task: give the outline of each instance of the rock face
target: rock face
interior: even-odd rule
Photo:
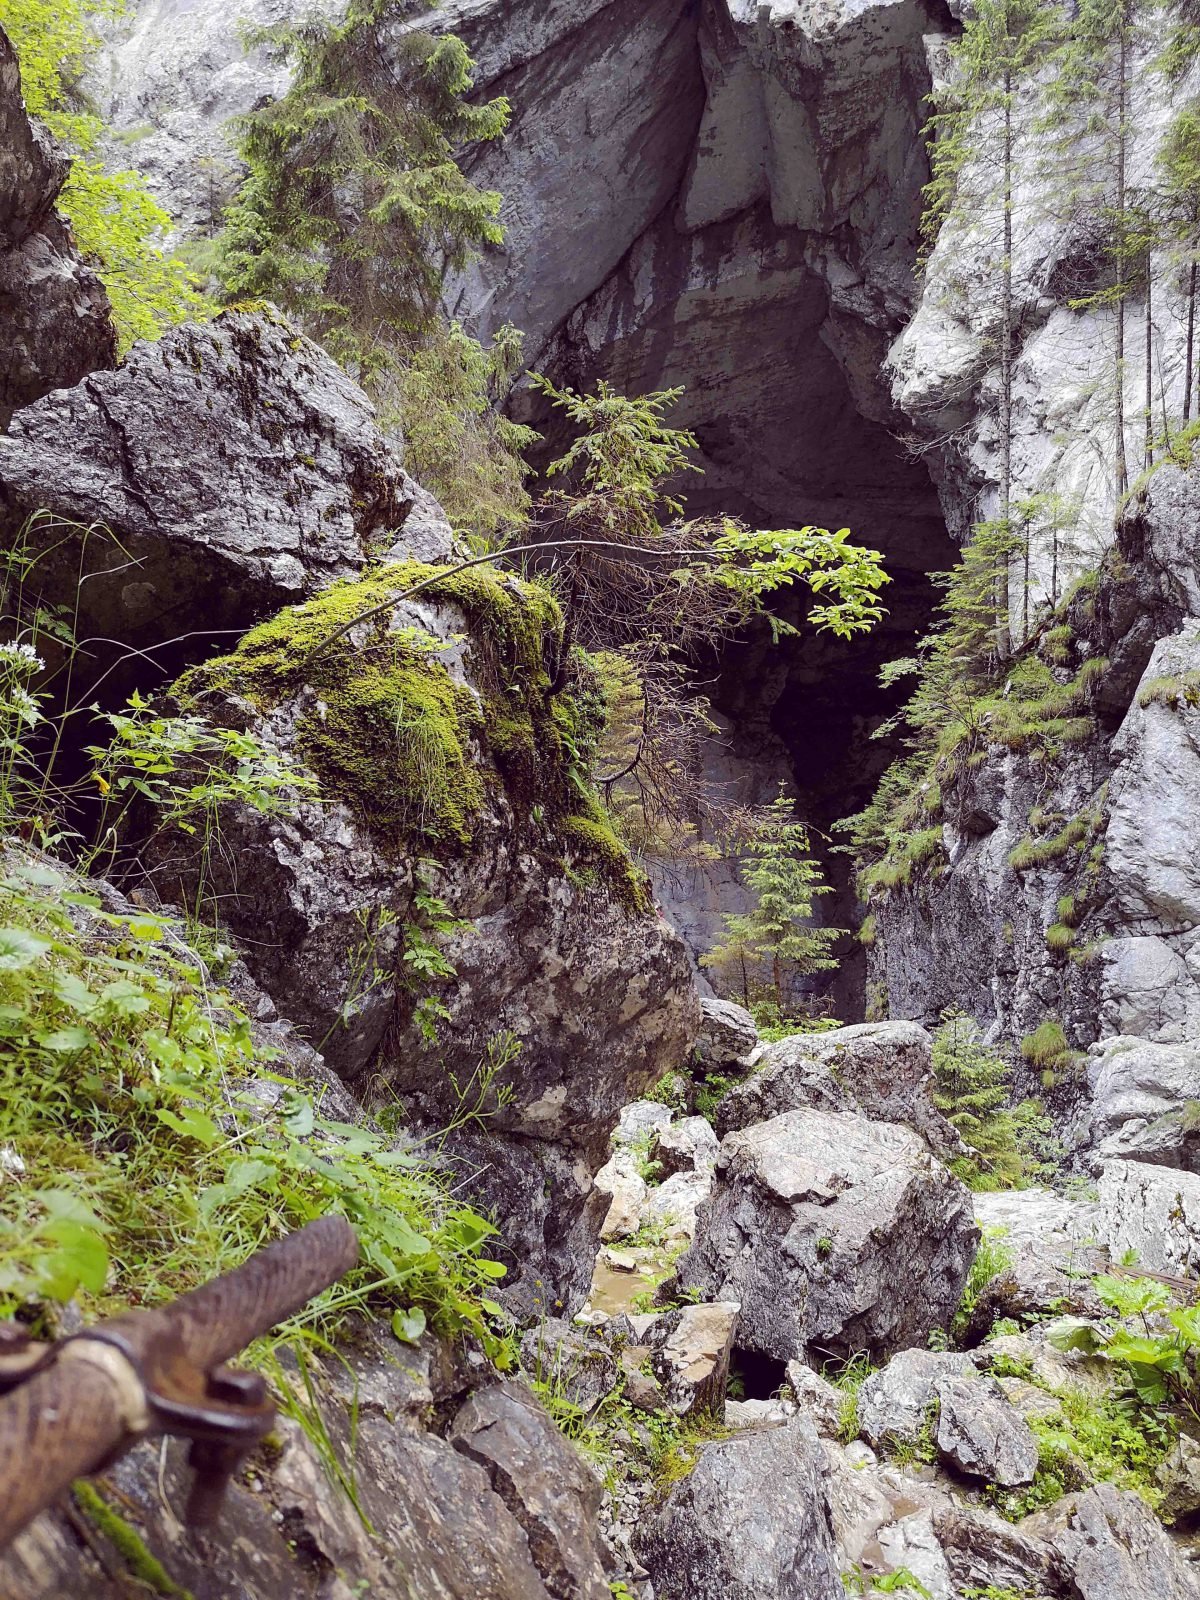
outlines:
[[[726,1094],[718,1107],[716,1125],[721,1135],[805,1106],[827,1111],[858,1111],[869,1118],[906,1125],[923,1137],[931,1150],[947,1159],[960,1149],[958,1137],[932,1102],[932,1040],[925,1030],[913,1023],[897,1022],[844,1027],[822,1034],[797,1035],[763,1047],[752,1076]]]
[[[780,1360],[802,1357],[810,1350],[847,1355],[864,1349],[880,1357],[925,1341],[932,1329],[945,1326],[957,1305],[977,1238],[968,1193],[927,1151],[911,1130],[850,1114],[792,1111],[725,1138],[712,1195],[699,1216],[695,1241],[678,1266],[680,1283],[742,1305],[740,1344]]]
[[[140,343],[116,372],[98,372],[23,409],[0,444],[0,520],[11,538],[30,513],[45,510],[57,520],[53,532],[34,533],[49,552],[36,569],[45,599],[62,603],[79,596],[87,632],[146,649],[200,627],[214,633],[245,627],[335,578],[357,574],[370,556],[384,555],[404,529],[404,553],[431,560],[449,552],[449,528],[428,519],[428,503],[381,434],[364,393],[321,350],[276,318],[230,310],[206,326],[184,325],[153,344]],[[166,662],[196,659],[194,644],[165,651]],[[77,525],[79,539],[62,541],[61,522]]]
[[[844,1592],[834,1551],[832,1530],[822,1491],[824,1460],[819,1440],[805,1419],[797,1418],[784,1427],[749,1433],[704,1447],[693,1470],[672,1491],[662,1509],[640,1530],[637,1548],[659,1593],[686,1595],[689,1600],[843,1600]]]
[[[157,1445],[136,1448],[99,1484],[121,1517],[128,1518],[175,1583],[199,1600],[336,1600],[348,1600],[351,1580],[366,1583],[381,1600],[604,1600],[607,1595],[595,1515],[600,1489],[545,1412],[512,1383],[481,1382],[432,1339],[400,1361],[376,1336],[357,1343],[352,1371],[330,1362],[322,1411],[335,1449],[354,1453],[356,1489],[377,1538],[372,1538],[345,1496],[332,1485],[318,1456],[298,1424],[280,1423],[281,1453],[272,1464],[260,1458],[230,1486],[217,1542],[191,1536],[172,1512],[186,1498],[186,1445],[170,1444],[161,1481]],[[66,1517],[47,1513],[0,1560],[0,1587],[8,1600],[58,1600],[65,1594],[115,1594],[127,1586],[111,1577]],[[448,1438],[425,1428],[424,1420],[434,1408],[452,1419]]]
[[[1200,1119],[1189,1111],[1200,1099],[1200,1050],[1188,1044],[1162,1045],[1123,1035],[1105,1040],[1089,1065],[1088,1076],[1092,1099],[1083,1138],[1095,1161],[1123,1157],[1194,1171],[1200,1170]]]
[[[98,278],[80,261],[68,228],[53,208],[68,174],[69,164],[44,130],[32,123],[23,110],[19,66],[10,41],[0,29],[0,351],[0,430],[6,427],[13,411],[60,387],[73,385],[88,373],[115,365],[116,343],[107,296]]]
[[[1149,1270],[1184,1275],[1200,1267],[1200,1176],[1133,1161],[1114,1160],[1106,1163],[1098,1186],[1102,1233],[1117,1256],[1133,1250],[1139,1263]]]
[[[597,1528],[601,1485],[582,1459],[560,1439],[547,1452],[546,1413],[522,1385],[504,1381],[474,1393],[456,1415],[448,1436],[455,1449],[485,1470],[492,1489],[524,1531],[534,1563],[549,1593],[559,1600],[606,1600],[610,1595]]]

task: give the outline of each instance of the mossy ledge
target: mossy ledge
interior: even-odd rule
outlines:
[[[373,567],[360,578],[342,581],[250,630],[233,651],[189,670],[174,687],[180,702],[199,709],[212,695],[234,695],[267,712],[291,699],[298,710],[296,753],[315,775],[325,797],[345,802],[389,859],[419,852],[444,859],[469,851],[491,787],[502,789],[521,827],[538,830],[542,845],[578,855],[601,874],[628,908],[643,913],[652,905],[647,885],[586,780],[602,725],[603,699],[585,657],[578,657],[569,690],[552,694],[551,667],[562,638],[562,612],[548,589],[483,566],[464,571],[410,562]],[[323,642],[360,613],[430,578],[420,600],[457,608],[466,619],[466,643],[473,687],[456,680],[442,658],[452,645],[415,626],[398,626],[387,610],[322,649]]]

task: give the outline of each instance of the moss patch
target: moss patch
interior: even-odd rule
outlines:
[[[483,566],[460,572],[408,561],[371,570],[361,578],[342,581],[249,631],[235,651],[189,670],[175,688],[180,699],[191,704],[212,693],[235,694],[266,711],[292,698],[299,708],[297,753],[318,778],[325,796],[346,802],[384,853],[394,857],[420,850],[442,857],[469,848],[491,784],[502,790],[522,825],[533,824],[592,864],[630,908],[644,913],[651,905],[649,890],[586,780],[603,721],[603,702],[586,659],[578,660],[571,692],[551,693],[551,669],[562,633],[561,611],[549,590]],[[442,658],[448,646],[417,627],[396,627],[388,610],[322,649],[327,639],[356,615],[433,577],[417,599],[457,607],[467,619],[466,644],[475,690],[455,681]]]
[[[173,1580],[159,1561],[153,1556],[136,1530],[117,1513],[91,1484],[84,1480],[78,1480],[73,1487],[72,1494],[78,1510],[112,1546],[125,1564],[131,1576],[152,1593],[176,1600],[193,1600],[191,1593]]]

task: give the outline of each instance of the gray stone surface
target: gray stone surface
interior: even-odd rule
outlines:
[[[1200,1578],[1173,1546],[1168,1535],[1139,1495],[1104,1484],[1092,1489],[1068,1505],[1065,1528],[1052,1542],[1068,1565],[1079,1600],[1178,1600],[1195,1600],[1200,1594]]]
[[[675,1122],[655,1135],[650,1146],[650,1159],[658,1164],[657,1178],[661,1181],[677,1174],[698,1173],[710,1173],[715,1166],[719,1149],[719,1141],[709,1122],[701,1117],[688,1117]]]
[[[181,632],[242,628],[337,577],[351,575],[393,543],[415,501],[414,486],[380,431],[367,398],[323,351],[275,317],[229,310],[205,326],[187,325],[134,348],[119,371],[94,373],[75,387],[54,392],[21,412],[0,442],[0,523],[11,533],[31,512],[43,509],[84,529],[103,526],[79,542],[48,531],[37,536],[50,550],[37,569],[47,600],[81,600],[80,628],[137,646],[154,645]],[[448,542],[409,552],[425,558],[445,556]]]
[[[547,1590],[558,1600],[611,1600],[597,1523],[601,1497],[600,1481],[566,1439],[550,1424],[546,1413],[524,1386],[507,1380],[479,1390],[457,1412],[447,1438],[456,1450],[483,1468],[494,1493],[524,1531],[534,1563]]]
[[[10,41],[0,29],[0,432],[5,428],[13,411],[40,398],[51,390],[76,383],[89,372],[115,365],[116,343],[107,295],[96,275],[81,261],[69,229],[54,208],[70,164],[43,129],[26,117],[21,96],[20,69]]]
[[[1031,1429],[994,1380],[976,1377],[941,1377],[934,1388],[939,1407],[935,1439],[939,1452],[964,1474],[1009,1488],[1031,1482],[1038,1466],[1038,1443]]]
[[[231,802],[220,811],[223,850],[202,858],[199,840],[162,830],[143,851],[144,864],[173,896],[191,894],[203,869],[207,893],[220,897],[229,931],[242,941],[255,980],[297,1027],[324,1043],[327,1062],[356,1092],[388,1092],[402,1103],[409,1126],[444,1130],[461,1112],[461,1092],[471,1082],[490,1040],[509,1031],[522,1047],[484,1098],[481,1119],[468,1119],[437,1145],[477,1204],[496,1212],[509,1276],[501,1288],[528,1317],[579,1309],[588,1294],[607,1197],[594,1187],[620,1108],[689,1056],[698,1012],[685,953],[677,936],[653,910],[632,910],[610,878],[582,885],[575,870],[578,847],[565,833],[552,850],[548,828],[510,793],[502,766],[481,739],[473,749],[487,794],[464,844],[448,852],[432,886],[456,922],[438,941],[456,979],[436,993],[446,1007],[432,1040],[421,1027],[403,960],[404,927],[418,918],[413,862],[395,852],[394,839],[338,802],[308,798],[272,817]],[[392,629],[420,628],[444,639],[446,682],[479,693],[481,656],[467,616],[455,607],[403,603],[390,616]],[[214,722],[250,728],[270,749],[297,758],[298,729],[312,692],[303,687],[267,709],[228,696],[218,686],[202,703]],[[377,930],[371,953],[379,981],[357,988],[365,925]]]
[[[1180,1275],[1200,1271],[1200,1175],[1124,1160],[1107,1161],[1098,1183],[1102,1235],[1117,1259],[1132,1250],[1139,1264],[1148,1270]]]
[[[697,1057],[707,1070],[718,1071],[729,1068],[745,1069],[759,1042],[757,1029],[751,1014],[740,1005],[711,996],[701,998],[701,1025],[697,1043]]]
[[[688,1596],[688,1600],[844,1600],[831,1523],[822,1488],[825,1466],[821,1444],[807,1422],[798,1417],[785,1426],[741,1433],[733,1439],[704,1445],[693,1471],[673,1488],[662,1508],[639,1528],[634,1547],[653,1578],[656,1594]]]
[[[751,1077],[731,1090],[718,1105],[717,1128],[722,1135],[790,1110],[809,1107],[827,1111],[857,1111],[876,1120],[904,1124],[920,1134],[935,1152],[948,1157],[961,1149],[957,1135],[933,1104],[932,1043],[929,1034],[915,1023],[901,1021],[844,1027],[822,1034],[795,1035],[764,1047]]]
[[[829,1439],[839,1437],[843,1396],[841,1392],[818,1373],[801,1361],[791,1360],[786,1365],[787,1382],[799,1408],[809,1419],[822,1437]]]
[[[1194,1170],[1200,1159],[1200,1049],[1190,1043],[1163,1044],[1126,1036],[1107,1039],[1094,1052],[1087,1071],[1092,1100],[1082,1139],[1093,1160],[1100,1163],[1111,1157],[1123,1157]],[[1193,1128],[1189,1108],[1197,1111]]]
[[[961,1352],[908,1349],[894,1355],[886,1365],[870,1374],[861,1387],[858,1397],[858,1430],[875,1448],[890,1442],[914,1444],[929,1420],[939,1383],[945,1378],[973,1376],[977,1370],[971,1356]]]
[[[739,1301],[742,1308],[740,1344],[782,1360],[803,1356],[811,1349],[825,1357],[867,1349],[879,1357],[924,1341],[935,1327],[945,1326],[957,1305],[977,1237],[967,1190],[930,1155],[912,1130],[846,1113],[792,1111],[725,1138],[712,1195],[700,1215],[692,1247],[678,1264],[679,1281],[712,1297]]]
[[[547,1318],[525,1332],[521,1340],[521,1364],[530,1378],[549,1385],[573,1404],[589,1411],[616,1386],[618,1375],[617,1361],[608,1345],[597,1334],[556,1318]]]

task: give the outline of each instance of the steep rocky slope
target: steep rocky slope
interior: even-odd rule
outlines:
[[[128,818],[117,862],[136,904],[215,902],[249,974],[251,1008],[347,1122],[384,1127],[407,1162],[415,1141],[498,1221],[524,1373],[607,1464],[603,1486],[524,1387],[470,1345],[396,1344],[377,1322],[349,1328],[317,1379],[325,1436],[288,1424],[236,1484],[219,1540],[206,1543],[180,1527],[181,1456],[141,1447],[105,1483],[166,1568],[161,1579],[129,1539],[74,1515],[43,1518],[0,1564],[0,1586],[17,1600],[153,1586],[208,1597],[553,1600],[838,1600],[847,1585],[954,1599],[1195,1600],[1196,1461],[1189,1433],[1127,1436],[1129,1407],[1108,1367],[1045,1336],[1064,1309],[1106,1326],[1087,1273],[1128,1249],[1173,1281],[1199,1264],[1200,897],[1193,849],[1200,586],[1196,475],[1165,468],[1128,505],[1101,574],[1039,628],[1026,657],[1061,687],[1082,674],[1078,738],[1059,754],[995,744],[942,789],[939,841],[927,868],[878,897],[869,967],[873,1007],[922,1022],[961,1005],[1009,1041],[1053,1023],[1066,1031],[1027,1064],[1098,1197],[971,1196],[950,1169],[958,1139],[931,1103],[931,1041],[911,1019],[759,1048],[751,1019],[709,1004],[700,1060],[689,1062],[698,1009],[682,944],[579,782],[597,714],[587,676],[551,692],[562,619],[545,592],[491,572],[437,577],[454,536],[355,386],[317,348],[266,313],[237,311],[134,350],[119,370],[90,338],[26,391],[0,447],[0,514],[10,540],[35,510],[112,532],[84,538],[83,626],[145,653],[97,660],[95,694],[169,688],[168,707],[254,739],[314,780],[282,813],[223,800],[210,839],[179,830],[147,804]],[[528,329],[531,357],[568,382],[607,376],[634,390],[681,381],[709,476],[698,499],[760,522],[844,521],[885,549],[896,577],[889,628],[856,656],[809,642],[776,654],[754,639],[726,657],[720,694],[753,786],[786,764],[815,815],[848,809],[879,767],[864,738],[887,701],[866,688],[875,661],[929,621],[927,572],[996,487],[983,268],[952,233],[916,288],[921,101],[956,8],[899,0],[446,2],[439,14],[476,52],[482,90],[514,99],[511,134],[475,170],[506,193],[508,240],[452,290],[481,330],[510,317]],[[204,225],[218,120],[278,81],[235,46],[224,7],[149,0],[112,56],[111,109],[193,225]],[[1021,485],[1081,468],[1106,419],[1083,397],[1070,452],[1048,457],[1063,354],[1103,325],[1069,310],[1029,267]],[[674,1304],[568,1324],[588,1290],[602,1223],[608,1239],[685,1242]],[[719,1133],[637,1097],[674,1068],[692,1100],[707,1072],[743,1079],[713,1112]],[[889,347],[899,401],[929,437],[938,490],[901,445],[881,366]],[[1009,1263],[984,1286],[971,1271],[981,1228],[1007,1227]],[[76,544],[42,567],[46,600],[69,599],[79,569]],[[683,909],[700,940],[726,880]],[[384,616],[337,629],[390,595]],[[1086,1076],[1071,1050],[1096,1045]]]

